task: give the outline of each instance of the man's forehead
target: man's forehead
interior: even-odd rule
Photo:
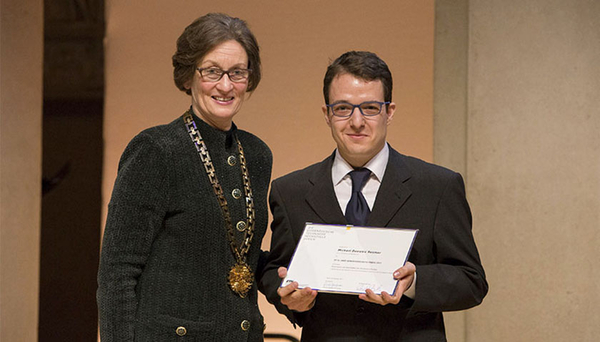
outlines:
[[[381,80],[367,80],[348,73],[344,73],[336,76],[332,81],[329,92],[330,92],[330,96],[347,94],[356,95],[361,93],[365,93],[365,95],[379,95],[383,96],[384,91],[383,88],[383,84]]]

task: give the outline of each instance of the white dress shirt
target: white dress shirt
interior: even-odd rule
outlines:
[[[389,148],[387,142],[382,149],[370,160],[362,167],[371,170],[371,175],[362,189],[362,193],[367,203],[370,210],[373,208],[379,188],[387,166],[389,158]],[[346,207],[351,198],[352,190],[352,181],[349,172],[355,170],[340,154],[337,149],[335,155],[332,167],[332,180],[336,196],[342,213],[345,213]],[[413,282],[404,295],[414,300],[416,284],[416,271]]]
[[[332,167],[332,179],[337,199],[343,213],[345,213],[346,207],[351,197],[352,191],[352,181],[349,173],[355,169],[345,160],[336,149],[335,158]],[[372,210],[381,182],[383,178],[389,157],[389,148],[386,143],[380,152],[363,166],[371,171],[371,175],[364,186],[362,191],[370,210]]]

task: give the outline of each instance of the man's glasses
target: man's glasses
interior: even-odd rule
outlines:
[[[244,69],[238,68],[232,69],[225,71],[219,68],[215,67],[210,67],[208,68],[197,68],[197,69],[204,80],[212,82],[216,82],[220,80],[223,76],[223,75],[227,74],[231,82],[243,82],[247,80],[251,72],[251,69]]]
[[[326,105],[331,111],[334,116],[339,117],[346,118],[350,117],[353,113],[355,108],[358,108],[361,114],[366,117],[375,116],[381,113],[383,106],[392,103],[390,102],[368,101],[355,105],[347,102],[341,101],[343,102],[337,102],[333,104]]]

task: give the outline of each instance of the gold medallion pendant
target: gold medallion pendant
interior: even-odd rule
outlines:
[[[231,268],[228,279],[231,289],[241,297],[244,298],[247,294],[252,285],[254,276],[250,268],[247,264],[243,263],[238,263]]]

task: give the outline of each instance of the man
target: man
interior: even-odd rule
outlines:
[[[333,154],[321,162],[272,181],[270,205],[273,216],[271,251],[260,286],[270,302],[293,323],[303,326],[302,341],[446,341],[442,312],[467,309],[480,304],[487,292],[488,287],[471,230],[471,216],[461,175],[454,172],[398,153],[386,143],[387,128],[393,117],[396,106],[391,100],[392,78],[387,65],[373,53],[351,51],[342,55],[329,66],[324,81],[325,104],[322,109],[337,147]],[[318,293],[310,288],[298,289],[298,283],[294,282],[284,287],[280,285],[306,222],[419,229],[409,260],[392,275],[399,281],[393,295],[383,292],[379,296],[370,290],[358,295]]]

